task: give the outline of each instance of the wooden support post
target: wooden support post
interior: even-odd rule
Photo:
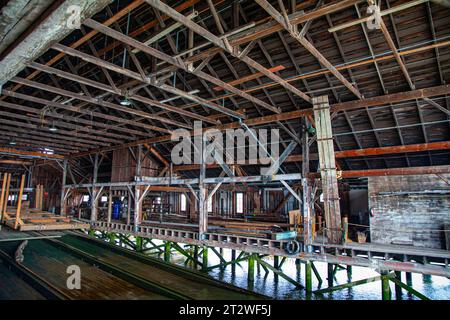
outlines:
[[[139,177],[142,173],[142,146],[140,143],[137,147],[136,158],[136,170],[135,175]]]
[[[64,186],[66,185],[67,171],[68,161],[66,158],[63,162],[62,168],[63,170],[61,189],[60,209],[60,215],[62,216],[66,216],[66,191]],[[40,207],[40,210],[42,210],[42,207]],[[41,197],[40,197],[41,199],[43,198]]]
[[[412,273],[408,272],[405,273],[406,279],[406,284],[411,287],[412,287]]]
[[[343,236],[344,242],[348,242],[349,241],[348,234],[348,218],[349,217],[345,216],[342,218],[343,230]]]
[[[250,254],[248,258],[248,271],[247,278],[248,282],[249,290],[252,290],[253,289],[255,270],[255,258],[254,254]]]
[[[202,256],[202,270],[206,272],[208,267],[208,247],[206,246],[203,247]]]
[[[130,225],[131,221],[131,201],[132,197],[131,194],[131,190],[128,190],[128,194],[127,209],[127,217],[126,224],[129,225]]]
[[[302,120],[302,174],[302,184],[303,192],[302,205],[303,221],[304,229],[303,227],[304,236],[305,248],[308,253],[312,251],[311,245],[313,241],[313,228],[312,224],[313,220],[312,212],[311,199],[311,187],[307,178],[310,171],[309,160],[309,141],[307,128],[308,124],[308,120],[304,117]]]
[[[305,269],[305,285],[306,293],[311,293],[312,291],[312,272],[311,263],[310,261],[306,261],[305,264],[306,264]]]
[[[328,286],[331,287],[333,286],[334,270],[334,265],[329,263],[327,265],[327,276]]]
[[[199,180],[199,237],[201,241],[207,231],[208,226],[207,193],[208,192],[206,186],[203,182],[206,176],[206,142],[204,137],[202,137],[202,146],[203,146],[202,150],[197,150],[194,152],[201,152],[201,162]]]
[[[402,289],[396,282],[395,285],[395,294],[396,300],[401,300],[402,296]],[[399,271],[395,271],[395,276],[400,282],[401,280],[401,272]]]
[[[136,238],[136,251],[138,252],[142,252],[143,250],[143,238],[138,236]]]
[[[34,207],[37,209],[39,209],[39,199],[40,185],[38,185],[40,184],[36,185],[35,189],[34,192],[35,190],[34,197]]]
[[[9,174],[8,173],[4,173],[3,176],[2,186],[0,198],[0,223],[2,222],[3,218],[3,204],[5,199],[6,187],[7,179]]]
[[[302,261],[299,259],[295,259],[295,263],[297,271],[299,272],[301,271],[301,267]]]
[[[279,256],[274,256],[274,268],[278,269],[279,267]]]
[[[313,107],[314,111],[317,135],[317,139],[322,185],[325,213],[326,229],[326,234],[329,242],[337,244],[342,242],[341,231],[341,218],[339,202],[339,197],[337,176],[334,149],[330,113],[330,107],[327,96],[313,97]]]
[[[134,227],[136,232],[137,232],[138,228],[140,224],[141,210],[141,200],[140,202],[141,194],[141,186],[136,185],[135,187],[134,204]]]
[[[198,264],[199,260],[198,262],[198,257],[199,249],[197,245],[196,246],[195,244],[193,253],[194,261],[194,267],[197,269]]]
[[[98,172],[99,160],[98,153],[95,154],[93,173],[92,185],[91,200],[91,223],[94,223],[97,219],[97,191],[95,186],[93,185],[98,182],[97,181]]]
[[[231,252],[231,260],[234,261],[236,260],[236,250],[232,249]],[[236,267],[234,262],[232,265],[232,271],[234,274],[235,270]]]
[[[3,211],[4,217],[7,212],[8,202],[9,194],[11,179],[11,173],[8,173],[7,182],[6,181],[5,197]]]
[[[352,267],[351,265],[347,265],[346,269],[347,271],[347,277],[349,282],[351,281],[352,277]]]
[[[108,199],[108,207],[107,218],[107,222],[110,223],[112,219],[112,191],[110,186],[109,190]]]
[[[14,229],[17,229],[18,226],[21,221],[20,218],[22,202],[22,199],[25,182],[25,175],[24,173],[21,177],[21,179],[19,191],[17,204],[15,221],[14,225]]]
[[[391,292],[389,282],[389,278],[387,277],[387,273],[383,272],[385,273],[382,273],[381,281],[382,289],[382,300],[391,300]]]
[[[170,262],[171,248],[171,243],[170,241],[166,241],[165,243],[164,250],[164,261],[169,262]]]

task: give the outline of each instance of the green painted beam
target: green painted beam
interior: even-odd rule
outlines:
[[[292,284],[299,288],[304,288],[304,286],[298,282],[291,278],[281,271],[275,268],[260,258],[259,256],[255,255],[255,259],[263,266],[267,267],[268,269],[272,271],[277,275],[283,278]]]
[[[389,278],[389,280],[390,280],[396,284],[398,286],[404,289],[414,295],[423,300],[429,300],[431,299],[427,297],[414,289],[406,284],[403,283],[399,280],[395,278]]]
[[[355,281],[340,285],[330,287],[314,291],[315,294],[321,294],[330,292],[344,289],[373,282],[381,280],[383,277],[387,278],[392,277],[391,275],[387,275],[387,276],[377,276]]]

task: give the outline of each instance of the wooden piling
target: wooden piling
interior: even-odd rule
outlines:
[[[305,288],[307,293],[311,293],[312,291],[312,272],[311,263],[310,261],[306,261],[305,265]]]
[[[389,279],[386,275],[388,274],[386,273],[382,273],[381,282],[382,296],[382,300],[391,300],[391,292],[389,283]]]
[[[254,254],[251,254],[248,258],[248,272],[247,277],[249,286],[253,286],[254,281],[255,263],[255,259]]]
[[[208,267],[208,247],[206,246],[203,247],[202,256],[202,270],[206,272]]]
[[[164,261],[169,262],[170,262],[170,255],[171,247],[171,243],[170,241],[166,241],[165,243],[164,250]]]

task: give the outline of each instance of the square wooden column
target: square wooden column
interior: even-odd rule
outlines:
[[[329,102],[327,96],[313,97],[313,105],[316,128],[320,168],[325,212],[326,233],[329,243],[341,243],[342,239],[341,220],[337,176],[334,149]]]

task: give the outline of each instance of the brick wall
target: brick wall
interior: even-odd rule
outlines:
[[[450,186],[443,180],[450,181],[450,174],[441,177],[434,175],[400,176],[376,177],[370,177],[368,182],[369,202],[369,208],[373,209],[374,217],[370,217],[371,234],[371,241],[375,243],[393,244],[407,244],[422,247],[445,249],[445,234],[436,230],[444,230],[444,223],[450,224],[450,194],[430,194],[431,190],[443,190],[450,191]],[[385,192],[396,192],[397,194],[383,194]],[[408,194],[399,194],[397,192],[411,192]]]

